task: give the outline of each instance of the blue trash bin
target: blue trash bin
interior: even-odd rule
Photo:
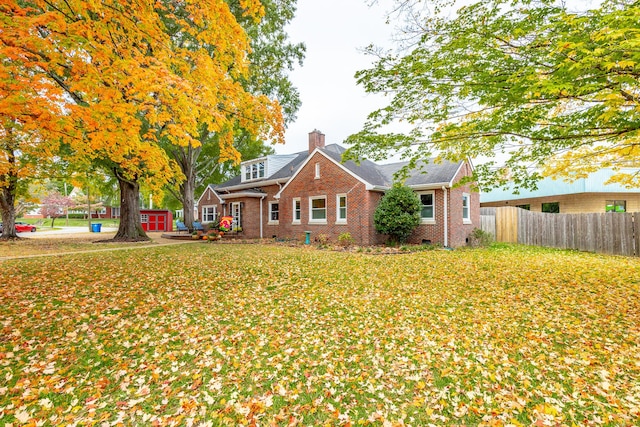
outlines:
[[[99,233],[101,230],[101,223],[93,223],[91,226],[91,231],[94,232]]]

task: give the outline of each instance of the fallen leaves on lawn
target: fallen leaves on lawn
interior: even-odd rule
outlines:
[[[370,256],[261,245],[184,245],[131,251],[6,261],[0,276],[0,425],[185,425],[189,426],[404,425],[635,425],[640,417],[640,264],[638,259],[521,248],[498,250],[437,251],[391,256]]]

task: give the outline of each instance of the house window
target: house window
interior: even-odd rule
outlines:
[[[142,214],[140,215],[141,223],[148,223],[149,221],[149,215],[147,214]]]
[[[624,200],[607,200],[606,203],[605,208],[605,212],[626,212],[626,201]]]
[[[470,211],[470,199],[469,194],[463,193],[462,198],[462,213],[463,223],[471,224]]]
[[[300,198],[296,198],[294,199],[293,200],[293,223],[298,224],[301,222],[301,202]]]
[[[206,223],[215,222],[217,214],[216,210],[216,206],[203,206],[202,209],[201,221]]]
[[[319,179],[320,177],[320,163],[315,163],[315,179]]]
[[[337,194],[336,205],[337,210],[336,215],[336,223],[347,223],[347,198],[346,194]]]
[[[279,203],[277,202],[269,202],[269,224],[278,224],[279,222]]]
[[[112,218],[119,218],[120,216],[120,207],[113,207],[112,210]]]
[[[422,222],[435,222],[434,192],[428,192],[419,194],[420,201],[421,207],[421,218]]]
[[[550,203],[542,203],[542,212],[551,213],[560,213],[560,211],[559,202],[552,202]]]
[[[251,164],[244,165],[244,181],[260,179],[265,177],[266,166],[265,161],[256,162]]]
[[[519,208],[530,211],[530,204],[525,204],[521,205],[516,205],[516,208]]]
[[[314,197],[310,198],[310,223],[326,223],[326,195],[321,197]]]

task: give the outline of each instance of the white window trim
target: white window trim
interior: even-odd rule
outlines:
[[[312,224],[327,224],[327,199],[326,195],[322,195],[324,196],[315,196],[309,197],[309,223]],[[313,200],[317,200],[322,198],[325,202],[325,218],[323,219],[313,219],[313,209],[312,204]]]
[[[272,201],[268,202],[268,225],[279,225],[279,219],[277,220],[273,220],[271,219],[272,215],[272,208],[274,204],[278,204],[279,205],[279,201]],[[278,211],[278,215],[280,215],[280,206],[279,206]]]
[[[430,194],[432,195],[433,205],[433,218],[423,218],[421,215],[421,224],[435,224],[436,222],[435,217],[436,219],[436,200],[435,191],[424,191],[416,193],[418,196],[426,194]],[[422,209],[422,202],[421,204],[421,211]]]
[[[316,162],[318,163],[315,163],[315,175],[314,179],[320,179],[320,163]]]
[[[346,224],[347,222],[347,217],[343,218],[340,218],[340,198],[343,197],[345,198],[345,215],[348,215],[348,207],[347,194],[343,193],[341,194],[337,194],[336,197],[336,224]]]
[[[216,218],[218,213],[216,205],[204,205],[201,207],[200,216],[200,220],[207,223],[214,222]],[[213,208],[213,219],[205,219],[205,209],[210,209],[208,208]]]
[[[246,182],[255,181],[263,179],[267,176],[267,162],[265,158],[247,163],[243,163],[242,166],[241,182]],[[247,178],[247,174],[249,175]]]
[[[301,224],[301,216],[302,218],[301,211],[301,198],[297,197],[299,198],[293,198],[292,205],[292,224]],[[297,201],[300,205],[300,219],[296,219],[295,217],[296,213],[296,203]]]
[[[470,200],[471,202],[470,195],[467,193],[463,193],[462,198],[463,203],[462,208],[463,224],[472,224],[471,217],[471,209]],[[464,201],[466,197],[467,205],[467,213],[468,217],[465,218],[464,213]]]

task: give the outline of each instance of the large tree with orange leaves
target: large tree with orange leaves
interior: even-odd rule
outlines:
[[[0,59],[0,212],[3,225],[2,238],[16,238],[15,223],[15,211],[16,197],[25,192],[29,183],[44,167],[58,150],[58,135],[64,130],[64,121],[59,119],[62,112],[61,105],[63,104],[62,93],[58,86],[45,79],[34,78],[33,74],[18,61],[12,61],[3,55]]]
[[[285,122],[294,119],[301,102],[298,92],[289,79],[287,74],[296,63],[301,64],[304,56],[305,48],[303,44],[290,42],[285,28],[295,15],[296,0],[262,0],[264,15],[259,22],[244,13],[241,5],[235,0],[226,0],[237,21],[247,33],[250,39],[249,66],[248,72],[239,80],[246,91],[255,94],[262,94],[278,100],[283,109]],[[228,161],[224,162],[218,142],[220,135],[202,124],[198,137],[201,145],[177,146],[173,144],[166,144],[167,154],[177,162],[184,177],[179,183],[177,188],[169,187],[173,195],[182,203],[185,223],[191,227],[194,217],[195,193],[203,191],[207,184],[221,182],[240,172],[237,166]],[[233,144],[245,160],[273,153],[273,148],[260,139],[251,129],[243,128],[248,123],[256,125],[239,115],[236,120]],[[176,27],[172,37],[183,39],[190,37],[182,32]],[[210,54],[215,54],[215,46],[210,46]]]
[[[246,34],[223,0],[159,1],[155,2],[102,0],[93,2],[74,0],[37,0],[29,1],[1,0],[0,5],[0,57],[7,66],[27,69],[34,80],[44,80],[57,86],[66,95],[64,108],[59,116],[61,124],[58,135],[77,159],[89,159],[113,173],[118,179],[121,193],[121,224],[115,239],[134,240],[146,238],[139,219],[139,187],[141,182],[158,189],[180,172],[159,144],[160,139],[178,146],[198,145],[198,128],[203,125],[218,133],[223,160],[239,161],[238,151],[233,147],[233,129],[239,120],[245,128],[268,139],[283,141],[283,128],[280,108],[277,102],[246,92],[238,81],[247,73],[249,44]],[[258,0],[243,0],[239,2],[246,16],[259,20],[264,10]],[[185,37],[172,37],[177,28]]]

